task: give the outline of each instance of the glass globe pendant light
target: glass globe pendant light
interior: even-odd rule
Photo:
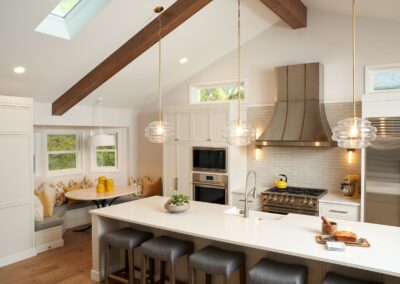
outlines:
[[[99,131],[97,134],[90,136],[90,146],[94,148],[98,146],[114,146],[115,144],[115,136],[113,135],[105,134],[103,133],[102,124],[102,103],[103,99],[99,97],[96,101],[97,106],[98,104],[99,110]]]
[[[353,94],[353,117],[349,118],[339,121],[337,126],[333,128],[333,132],[332,139],[337,141],[339,147],[351,149],[358,149],[368,147],[371,143],[376,137],[376,133],[377,129],[373,126],[371,124],[368,120],[356,117],[355,89],[355,65],[356,67],[355,54],[356,50],[355,45],[355,0],[353,0],[352,9],[352,41],[353,49],[352,53],[353,57],[353,70],[352,68],[353,76],[352,80],[353,88],[352,90]]]
[[[238,29],[238,36],[237,45],[238,43],[237,51],[238,49],[237,56],[238,65],[237,68],[237,74],[238,78],[237,87],[238,112],[238,119],[231,121],[223,130],[223,136],[229,144],[237,146],[244,146],[248,145],[254,141],[256,136],[256,132],[254,128],[250,127],[252,126],[246,122],[241,120],[241,97],[240,92],[241,88],[240,69],[240,34],[241,30],[240,21],[240,0],[238,0],[238,21],[237,25]]]
[[[150,123],[148,125],[145,129],[145,136],[150,142],[155,143],[164,143],[173,140],[175,136],[175,132],[173,127],[167,122],[162,120],[161,96],[161,19],[160,15],[158,16],[159,24],[159,59],[158,82],[158,120]],[[153,11],[159,14],[164,10],[162,6],[157,6]]]

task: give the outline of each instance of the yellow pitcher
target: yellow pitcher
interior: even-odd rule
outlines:
[[[106,192],[113,192],[114,190],[114,183],[113,179],[107,179],[106,182],[106,187],[105,185]]]

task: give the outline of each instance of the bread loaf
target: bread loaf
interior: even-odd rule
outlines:
[[[354,233],[350,231],[336,231],[334,235],[336,241],[345,242],[356,242],[357,240],[357,235]]]

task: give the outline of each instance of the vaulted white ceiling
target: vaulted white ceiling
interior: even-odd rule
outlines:
[[[159,4],[167,8],[175,0],[148,0],[144,1],[126,0],[114,0],[106,7],[76,36],[70,41],[45,35],[34,31],[37,26],[57,4],[58,0],[27,1],[23,0],[0,0],[0,95],[22,96],[33,97],[36,102],[52,102],[61,95],[154,18],[153,8]],[[214,0],[204,8],[163,39],[163,91],[166,92],[206,67],[218,59],[236,48],[236,0]],[[157,87],[157,49],[155,45],[83,100],[81,104],[93,104],[97,97],[103,97],[105,106],[117,107],[140,108],[155,99]],[[279,21],[280,19],[258,0],[242,0],[242,42],[249,40]],[[398,0],[364,0],[359,2],[361,16],[399,20],[399,16],[395,12],[400,9]],[[350,0],[303,0],[309,8],[332,11],[340,13],[350,13],[351,5]],[[14,74],[13,68],[20,65],[25,66],[27,70],[25,74],[19,75]],[[184,66],[179,63],[180,57],[187,57],[189,61]],[[381,8],[382,2],[389,3],[392,7]],[[235,70],[231,70],[234,78]]]

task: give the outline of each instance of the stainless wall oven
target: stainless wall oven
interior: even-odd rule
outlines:
[[[197,173],[193,173],[193,198],[195,201],[199,201],[220,204],[228,204],[228,175],[222,175]]]
[[[192,166],[193,171],[211,172],[226,173],[227,171],[227,153],[226,148],[197,147],[193,147],[192,155],[193,167]]]

